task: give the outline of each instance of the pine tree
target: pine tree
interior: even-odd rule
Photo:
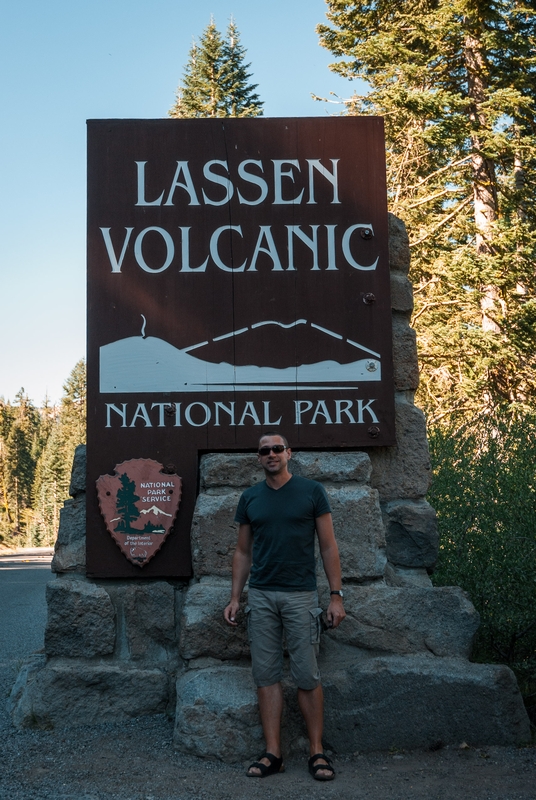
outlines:
[[[37,464],[36,475],[32,492],[32,500],[33,514],[31,526],[33,543],[37,546],[51,545],[55,540],[58,528],[60,511],[64,501],[68,497],[69,477],[70,469],[67,462],[68,455],[65,450],[65,444],[63,438],[63,431],[58,420],[51,431],[41,456]]]
[[[140,512],[136,505],[140,498],[135,492],[136,485],[134,481],[130,479],[125,472],[120,477],[121,487],[117,493],[116,506],[117,512],[121,518],[116,528],[117,531],[128,533],[132,531],[131,523],[140,517]]]
[[[1,403],[0,414],[0,536],[5,539],[16,538],[17,543],[28,544],[28,525],[31,514],[31,497],[37,459],[39,454],[39,437],[40,417],[38,412],[22,389],[16,395],[15,404]]]
[[[13,404],[0,398],[0,540],[19,545],[49,545],[54,543],[57,533],[60,509],[68,495],[72,462],[76,446],[85,441],[86,363],[82,360],[75,365],[64,386],[64,393],[59,407],[50,406],[46,397],[42,409],[35,408],[22,388],[17,395]]]
[[[225,42],[212,19],[197,44],[195,40],[189,53],[189,59],[184,71],[183,85],[178,88],[176,102],[169,112],[169,116],[177,118],[208,117],[235,117],[256,116],[262,114],[262,103],[254,90],[258,87],[248,83],[251,74],[247,72],[250,65],[244,63],[246,50],[240,43],[240,35],[235,24],[232,20],[227,31],[227,38]]]
[[[227,39],[223,46],[222,59],[224,66],[222,80],[226,112],[225,116],[234,117],[254,117],[262,114],[262,103],[258,94],[254,92],[258,85],[247,83],[253,75],[247,72],[251,64],[244,64],[246,49],[240,44],[240,35],[236,25],[232,19],[227,30]]]
[[[318,25],[322,45],[343,59],[330,67],[343,76],[367,80],[371,93],[347,100],[348,113],[380,114],[385,117],[390,208],[407,222],[411,242],[417,306],[414,318],[419,339],[422,364],[421,401],[436,420],[458,408],[469,411],[502,401],[528,403],[536,388],[536,282],[534,266],[536,251],[536,214],[531,200],[536,183],[536,59],[534,49],[536,33],[535,1],[405,0],[395,4],[382,0],[374,3],[327,0],[330,26]]]
[[[68,495],[73,457],[77,445],[85,442],[86,398],[86,368],[84,360],[80,360],[74,367],[64,385],[64,393],[55,417],[43,423],[49,426],[48,435],[37,464],[32,492],[32,534],[35,544],[50,545],[56,540],[60,510]]]
[[[60,405],[60,423],[63,430],[63,434],[67,455],[70,459],[68,466],[70,471],[75,448],[86,440],[86,390],[87,382],[85,361],[81,359],[73,368],[63,387],[64,393]]]

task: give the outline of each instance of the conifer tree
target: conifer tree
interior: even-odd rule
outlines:
[[[33,504],[32,533],[36,544],[49,545],[55,541],[58,527],[60,510],[68,496],[71,470],[74,453],[77,445],[85,442],[86,398],[86,368],[84,360],[80,360],[72,370],[63,387],[64,391],[57,414],[53,421],[37,464],[32,493]]]
[[[4,539],[16,537],[18,543],[27,544],[28,523],[31,513],[32,485],[34,480],[36,463],[39,453],[39,432],[40,418],[38,412],[22,389],[16,395],[14,404],[0,403],[0,534]]]
[[[347,100],[348,113],[380,114],[385,118],[390,209],[405,220],[410,234],[416,301],[415,317],[422,364],[421,401],[436,420],[456,409],[474,410],[499,402],[528,403],[536,388],[536,281],[534,263],[536,252],[536,215],[532,199],[536,183],[536,21],[534,0],[403,0],[399,3],[327,0],[329,25],[318,25],[321,43],[341,59],[330,68],[348,78],[362,78],[369,82],[371,93]]]
[[[235,117],[256,116],[262,114],[262,102],[254,91],[258,85],[247,83],[252,75],[247,71],[250,65],[244,63],[246,50],[240,43],[240,36],[234,21],[229,24],[226,41],[217,29],[213,19],[202,34],[197,44],[194,40],[184,72],[183,85],[178,88],[176,102],[169,112],[169,116],[181,118],[204,117]]]
[[[75,447],[86,441],[86,367],[85,360],[81,359],[76,364],[67,379],[63,387],[64,393],[60,405],[59,419],[68,456],[70,456],[69,473],[71,468]]]
[[[64,385],[64,393],[59,407],[50,406],[46,397],[42,409],[35,408],[22,388],[16,396],[14,403],[6,402],[0,397],[0,540],[16,545],[52,545],[57,535],[60,510],[68,494],[73,456],[76,446],[85,441],[86,363],[82,360],[76,364]]]
[[[258,85],[247,83],[252,76],[248,71],[251,64],[244,64],[246,49],[240,44],[240,34],[235,23],[232,19],[227,30],[227,38],[222,49],[222,58],[224,67],[222,78],[226,111],[226,116],[233,117],[249,117],[261,115],[263,104],[255,90]]]

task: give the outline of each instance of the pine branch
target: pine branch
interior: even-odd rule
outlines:
[[[417,319],[427,310],[432,307],[438,306],[442,306],[453,305],[459,304],[459,300],[457,298],[456,300],[446,301],[438,301],[425,304],[420,310],[412,319],[411,325],[414,325]]]
[[[470,162],[472,156],[468,155],[456,161],[454,161],[426,175],[426,177],[421,178],[418,183],[410,186],[408,186],[408,191],[420,188],[431,179],[440,175],[456,167]]]
[[[438,281],[438,277],[434,276],[430,279],[424,284],[418,287],[413,289],[413,294],[414,296],[422,291],[428,287],[429,285]]]
[[[425,236],[418,240],[409,244],[410,248],[418,245],[430,238],[432,235],[445,225],[452,219],[465,207],[472,202],[473,198],[472,197],[468,197],[458,205],[455,210],[441,220],[441,222],[432,228]]]
[[[446,188],[441,191],[435,194],[426,197],[405,207],[408,209],[413,209],[446,195],[457,193],[457,189]]]

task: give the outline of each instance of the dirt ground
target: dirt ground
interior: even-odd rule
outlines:
[[[356,754],[350,757],[335,757],[336,779],[328,783],[315,782],[307,772],[306,757],[289,759],[284,773],[263,779],[246,778],[244,764],[226,765],[181,755],[172,748],[172,722],[163,716],[133,720],[125,724],[108,724],[90,728],[73,728],[61,731],[19,731],[4,728],[2,739],[2,774],[0,778],[0,800],[177,800],[236,800],[261,798],[293,800],[327,800],[332,797],[341,800],[529,800],[536,799],[536,748],[450,746],[434,751]]]

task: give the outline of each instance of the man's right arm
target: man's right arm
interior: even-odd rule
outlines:
[[[236,617],[239,609],[240,601],[240,597],[250,571],[252,560],[253,536],[250,524],[240,524],[239,528],[237,545],[233,556],[232,567],[232,580],[231,601],[224,610],[223,614],[227,623],[233,626],[237,626]]]

